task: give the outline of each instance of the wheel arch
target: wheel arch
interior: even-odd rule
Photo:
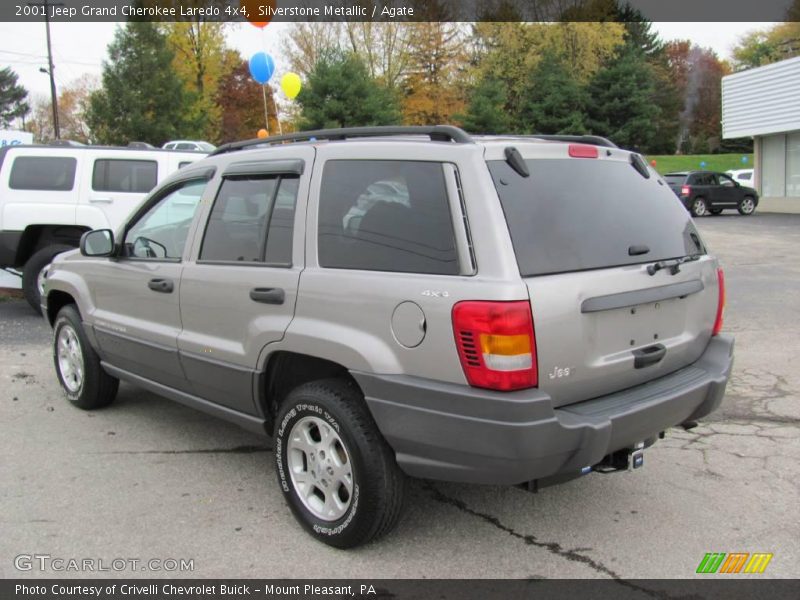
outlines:
[[[333,361],[315,356],[286,350],[280,350],[272,353],[268,356],[265,367],[258,375],[256,389],[256,401],[265,419],[267,432],[271,434],[274,419],[282,402],[291,391],[300,385],[314,381],[333,378],[341,379],[352,383],[361,393],[361,388],[345,366]]]
[[[67,245],[77,248],[83,233],[90,230],[89,227],[77,225],[37,224],[26,227],[20,240],[15,261],[16,266],[22,266],[38,251],[51,245]]]

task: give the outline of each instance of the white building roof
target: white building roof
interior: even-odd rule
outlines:
[[[747,70],[723,77],[722,82],[722,128],[723,138],[745,137],[800,130],[800,56],[761,67]]]

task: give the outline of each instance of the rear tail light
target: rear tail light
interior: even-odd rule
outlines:
[[[688,185],[683,185],[681,188],[681,195],[685,196],[689,196],[691,193],[691,187]]]
[[[571,144],[568,148],[569,156],[575,158],[598,158],[599,154],[596,146],[577,144]]]
[[[462,301],[454,306],[452,315],[455,339],[464,372],[470,386],[506,391],[535,387],[538,383],[538,369],[535,338],[530,303],[526,301],[500,302],[483,301]]]
[[[712,336],[718,335],[721,331],[723,324],[723,318],[726,296],[724,274],[722,268],[717,269],[718,279],[718,301],[716,317],[712,332]]]

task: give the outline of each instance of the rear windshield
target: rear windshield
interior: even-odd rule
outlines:
[[[665,175],[663,178],[668,184],[673,185],[682,185],[686,179],[686,175]]]
[[[526,161],[531,176],[523,178],[504,161],[488,161],[489,167],[507,220],[521,275],[528,276],[602,268],[655,261],[705,252],[696,230],[686,210],[672,191],[655,177],[646,179],[628,162],[584,159],[540,159]],[[646,246],[649,251],[642,255],[640,246]]]

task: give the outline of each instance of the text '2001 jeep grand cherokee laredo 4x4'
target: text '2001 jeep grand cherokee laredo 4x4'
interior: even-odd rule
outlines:
[[[182,169],[152,193],[119,231],[99,230],[84,234],[80,250],[57,257],[46,285],[45,311],[54,328],[54,362],[59,380],[72,404],[89,410],[112,402],[119,378],[273,438],[279,486],[298,521],[315,537],[336,547],[352,547],[386,532],[398,521],[404,493],[404,475],[461,482],[539,485],[588,472],[641,465],[641,451],[668,428],[705,416],[719,405],[731,370],[733,339],[720,333],[724,300],[723,275],[678,199],[640,157],[597,137],[472,137],[455,127],[367,128],[302,133],[224,146],[207,159]]]

